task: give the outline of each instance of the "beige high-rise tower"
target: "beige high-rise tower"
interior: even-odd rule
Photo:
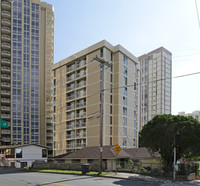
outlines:
[[[9,128],[1,128],[0,131],[0,139],[1,139],[0,143],[5,145],[10,144],[11,141],[10,136],[11,132],[10,134],[11,108],[11,48],[12,50],[11,43],[11,31],[12,9],[12,5],[11,0],[0,0],[1,14],[0,13],[1,24],[1,28],[0,37],[1,43],[0,64],[0,95],[0,116],[4,121],[8,121],[9,123]]]
[[[1,60],[1,67],[5,64],[7,71],[10,67],[10,73],[5,81],[1,75],[1,86],[5,86],[6,93],[1,87],[1,104],[5,97],[7,104],[4,109],[10,109],[5,112],[1,112],[1,117],[5,113],[10,122],[10,128],[5,130],[1,130],[1,137],[6,131],[7,133],[5,139],[10,143],[26,144],[35,143],[45,145],[52,147],[53,143],[53,131],[52,122],[53,102],[52,98],[53,94],[53,75],[52,68],[54,61],[54,11],[52,6],[39,0],[13,0],[12,4],[7,1],[2,0],[2,7],[5,14],[5,31],[2,31],[2,38],[7,42],[6,47],[1,50],[7,50]],[[11,43],[11,48],[7,47]],[[5,144],[3,140],[1,145]],[[10,17],[8,14],[11,12]]]
[[[71,152],[86,146],[99,146],[100,128],[100,115],[101,117],[100,106],[101,102],[100,93],[102,87],[104,90],[104,97],[103,101],[104,105],[103,124],[103,145],[114,145],[118,144],[122,147],[138,147],[138,128],[140,116],[140,98],[139,94],[140,90],[137,85],[138,85],[140,81],[138,59],[120,45],[114,46],[104,40],[103,40],[59,62],[54,65],[54,155],[62,154],[67,152]],[[103,73],[99,62],[94,59],[96,56],[101,59],[107,61],[112,67],[105,67],[104,74],[104,78],[102,77]]]
[[[141,87],[140,85],[141,93],[141,120],[140,131],[144,125],[156,115],[159,114],[170,114],[171,112],[171,95],[172,79],[171,81],[172,75],[172,53],[162,47],[159,48],[147,54],[145,54],[139,57],[140,64],[141,70]]]

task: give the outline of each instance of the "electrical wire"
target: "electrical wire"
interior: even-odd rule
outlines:
[[[200,29],[200,22],[198,10],[197,1],[195,0],[196,9],[197,15],[199,26]]]

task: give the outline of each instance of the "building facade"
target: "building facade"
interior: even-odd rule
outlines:
[[[192,113],[178,112],[178,115],[186,116],[190,116],[199,121],[200,121],[200,111],[198,110],[194,111]]]
[[[139,57],[139,59],[141,70],[141,83],[140,88],[141,92],[140,97],[141,95],[141,117],[140,122],[141,120],[140,131],[144,125],[156,115],[159,114],[170,114],[171,112],[171,95],[172,79],[171,81],[172,75],[172,53],[162,47],[159,48],[147,54],[145,54]]]
[[[53,77],[52,68],[54,61],[54,11],[52,6],[39,0],[14,0],[9,5],[12,7],[9,9],[11,13],[10,24],[7,24],[5,29],[10,30],[6,36],[7,38],[10,37],[10,41],[11,47],[9,51],[10,53],[9,57],[5,56],[1,62],[1,64],[6,63],[8,68],[10,68],[9,80],[1,85],[7,85],[6,90],[9,95],[7,95],[6,99],[9,104],[6,105],[8,110],[5,115],[9,118],[10,125],[9,129],[1,130],[1,136],[3,139],[4,132],[8,132],[5,138],[7,143],[28,144],[33,143],[45,145],[52,147],[53,137],[52,116],[53,102],[52,98],[53,90]],[[2,6],[3,8],[3,3],[8,5],[8,1],[2,1]],[[3,140],[0,145],[6,145]],[[4,116],[1,112],[2,119],[5,120]],[[3,93],[1,88],[1,98]],[[4,82],[2,78],[0,82]]]
[[[59,62],[54,65],[54,155],[63,154],[67,152],[71,152],[86,146],[99,146],[100,126],[100,118],[101,114],[100,110],[100,106],[103,100],[103,145],[114,145],[118,144],[122,147],[138,147],[138,130],[140,111],[140,98],[139,94],[140,90],[137,86],[140,80],[139,71],[138,59],[120,45],[114,46],[104,40],[67,58]],[[105,66],[104,73],[98,61],[94,60],[96,56],[101,59],[106,61],[110,64],[110,68]],[[101,101],[100,92],[102,88],[104,91],[104,97]]]
[[[0,80],[1,78],[0,87],[0,95],[1,93],[0,100],[0,116],[4,121],[8,121],[9,123],[9,128],[7,129],[2,129],[0,133],[1,143],[8,144],[11,142],[10,139],[10,132],[11,126],[10,128],[11,114],[11,54],[12,50],[11,43],[11,35],[12,9],[12,5],[11,0],[0,0],[1,8],[1,13],[0,17],[1,21],[1,30],[0,35],[1,33],[1,51],[0,55],[1,59],[0,64]]]

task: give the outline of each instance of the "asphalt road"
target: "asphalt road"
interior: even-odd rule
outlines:
[[[161,185],[166,186],[179,185],[181,184],[170,184],[154,183],[150,183],[139,181],[135,181],[120,179],[111,178],[99,177],[73,175],[59,174],[46,173],[26,172],[13,169],[7,169],[3,170],[0,170],[0,186],[102,186],[100,185],[107,186],[157,186]],[[187,184],[188,186],[192,184]]]

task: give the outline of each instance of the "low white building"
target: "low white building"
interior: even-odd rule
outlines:
[[[27,166],[27,164],[30,168],[35,161],[47,162],[48,154],[48,147],[35,144],[28,144],[26,145],[16,145],[4,146],[0,146],[0,166],[10,167],[23,168]]]
[[[189,116],[190,116],[199,121],[200,121],[200,110],[196,110],[196,111],[191,112],[193,113],[178,112],[178,115]]]

